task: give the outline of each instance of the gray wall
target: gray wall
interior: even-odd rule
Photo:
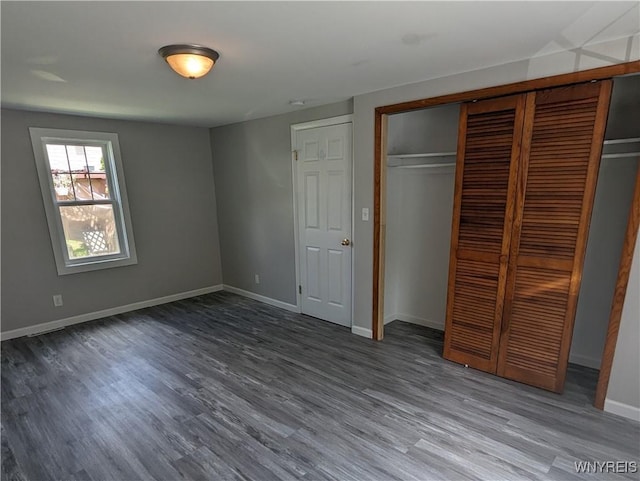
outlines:
[[[6,331],[218,284],[222,282],[218,241],[215,198],[208,129],[7,110],[1,110],[2,198],[2,332]],[[138,258],[136,265],[62,276],[57,275],[29,134],[28,127],[39,127],[116,132],[119,138]],[[52,302],[52,294],[63,294],[64,306],[55,308]]]
[[[292,168],[290,125],[320,119],[352,113],[352,101],[338,103],[294,112],[281,115],[214,128],[210,130],[211,146],[215,178],[223,277],[225,284],[290,304],[296,305]],[[254,282],[255,273],[260,276],[260,285]]]

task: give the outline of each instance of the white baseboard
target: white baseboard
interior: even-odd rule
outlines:
[[[569,362],[575,364],[595,369],[600,369],[601,365],[601,359],[596,358],[575,353],[570,354]]]
[[[387,321],[388,317],[391,320],[397,320],[423,326],[442,331],[444,331],[445,326],[444,323],[430,320],[406,314],[398,313],[385,317],[385,324],[391,321]]]
[[[277,307],[283,309],[293,312],[300,313],[298,306],[281,301],[264,296],[248,291],[238,288],[224,284],[223,290],[233,293],[255,300]]]
[[[384,323],[385,325],[395,320],[397,320],[397,315],[395,314],[391,314],[384,317]]]
[[[372,331],[373,330],[364,328],[357,326],[352,326],[351,329],[352,334],[353,334],[371,339],[372,339]]]
[[[68,326],[140,309],[154,306],[219,291],[223,289],[223,285],[216,285],[161,297],[93,312],[88,313],[26,327],[0,333],[0,340],[6,340],[29,335],[34,335],[48,331],[59,329]]]
[[[604,411],[618,415],[635,421],[640,423],[640,408],[606,398],[604,406]]]

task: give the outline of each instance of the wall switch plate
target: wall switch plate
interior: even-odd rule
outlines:
[[[368,221],[369,219],[369,208],[362,208],[362,221]]]
[[[58,295],[53,295],[53,300],[54,306],[58,307],[63,306],[63,299],[61,294],[56,294]]]
[[[255,274],[255,282],[256,284],[260,284],[260,278],[258,274]]]

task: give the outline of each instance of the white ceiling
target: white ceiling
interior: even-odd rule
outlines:
[[[639,31],[639,2],[184,2],[1,2],[1,94],[3,107],[82,114],[96,116],[213,126],[281,113],[302,108],[289,105],[291,99],[306,99],[306,106],[326,104],[371,91],[495,65],[632,35]],[[222,56],[212,72],[200,80],[187,80],[172,72],[157,52],[158,48],[170,43],[198,43],[218,50]]]

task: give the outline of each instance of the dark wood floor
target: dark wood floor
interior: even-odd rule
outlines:
[[[640,425],[590,407],[595,374],[575,368],[570,372],[566,395],[560,396],[488,375],[441,359],[442,340],[430,330],[395,321],[386,327],[386,341],[378,343],[352,335],[347,329],[222,292],[108,318],[33,338],[22,338],[2,343],[2,480],[227,480],[390,480],[638,479],[638,474],[576,475],[574,461],[640,461]]]

